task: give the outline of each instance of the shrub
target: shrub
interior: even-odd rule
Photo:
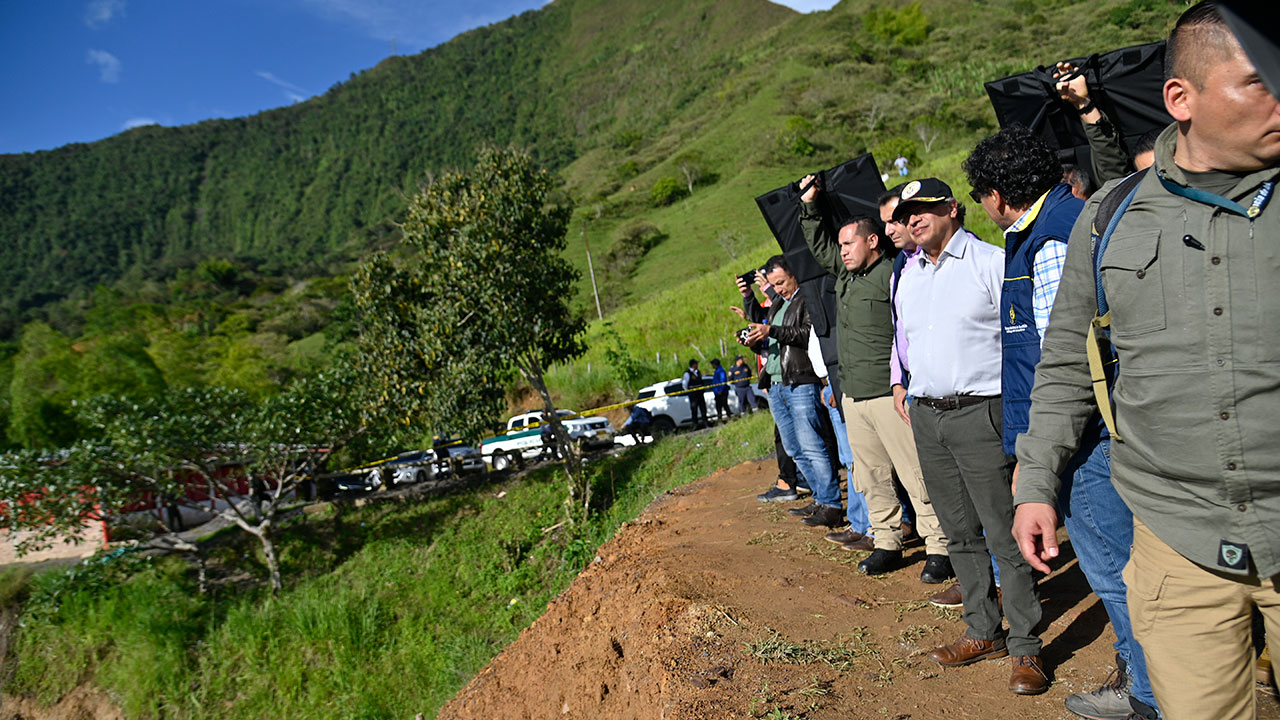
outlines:
[[[652,204],[656,207],[669,205],[687,195],[688,191],[680,181],[673,177],[668,176],[659,179],[654,185],[650,194]]]

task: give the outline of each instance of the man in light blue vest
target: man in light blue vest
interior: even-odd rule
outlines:
[[[981,141],[963,166],[974,189],[971,195],[1005,233],[1006,272],[1001,294],[1003,438],[1004,452],[1014,455],[1017,437],[1027,429],[1035,369],[1041,358],[1041,345],[1061,277],[1071,230],[1084,205],[1061,180],[1062,167],[1053,150],[1026,129],[1016,125]],[[1081,439],[1079,450],[1062,475],[1057,504],[1062,513],[1082,570],[1106,609],[1116,633],[1117,671],[1111,680],[1094,692],[1069,695],[1066,708],[1082,717],[1098,720],[1123,720],[1132,714],[1131,695],[1149,709],[1155,705],[1142,649],[1133,636],[1121,570],[1128,561],[1132,535],[1132,514],[1111,483],[1110,439],[1099,415],[1094,416]]]

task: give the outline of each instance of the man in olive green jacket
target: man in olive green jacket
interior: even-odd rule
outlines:
[[[1111,396],[1115,409],[1112,461],[1114,484],[1135,515],[1133,550],[1124,574],[1134,632],[1145,651],[1156,699],[1166,718],[1254,718],[1251,613],[1260,609],[1272,638],[1280,635],[1280,302],[1280,207],[1268,204],[1280,170],[1280,103],[1269,92],[1210,2],[1185,12],[1170,37],[1165,102],[1175,121],[1157,140],[1155,165],[1144,176],[1097,266],[1110,315],[1118,368]],[[1115,187],[1114,182],[1091,199],[1071,235],[1067,261],[1038,366],[1029,429],[1018,441],[1017,515],[1013,532],[1025,556],[1036,568],[1057,554],[1054,502],[1059,478],[1096,406],[1086,356],[1086,332],[1099,304],[1090,234],[1100,200]]]
[[[903,543],[901,506],[894,489],[893,474],[895,469],[916,510],[916,526],[926,545],[926,562],[920,577],[924,583],[940,583],[954,576],[948,554],[946,539],[926,491],[911,429],[896,413],[889,378],[893,330],[889,290],[892,261],[884,256],[888,241],[881,236],[882,223],[866,217],[842,226],[834,239],[826,230],[815,202],[820,189],[814,176],[806,176],[800,186],[809,188],[802,197],[801,228],[809,247],[819,264],[837,278],[837,346],[842,408],[855,467],[850,486],[865,496],[873,538],[828,538],[855,549],[872,549],[872,555],[858,564],[859,571],[877,575],[895,569],[901,564]]]

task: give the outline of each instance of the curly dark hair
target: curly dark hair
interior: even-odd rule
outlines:
[[[998,191],[1012,208],[1027,208],[1062,179],[1064,170],[1053,149],[1023,126],[1014,125],[980,141],[962,166],[977,196],[987,195],[993,190]]]

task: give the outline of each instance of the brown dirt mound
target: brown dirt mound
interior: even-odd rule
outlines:
[[[758,503],[754,495],[771,484],[775,468],[771,461],[735,467],[665,495],[600,549],[597,560],[527,629],[440,712],[438,718],[490,720],[494,718],[629,719],[822,718],[954,719],[1073,718],[1062,706],[1067,694],[1095,689],[1112,669],[1114,637],[1101,604],[1092,596],[1067,544],[1059,568],[1040,582],[1045,611],[1044,654],[1055,681],[1048,694],[1021,698],[1008,693],[1009,659],[992,660],[964,668],[944,669],[923,657],[932,646],[957,639],[964,630],[957,611],[939,610],[922,601],[940,588],[918,582],[924,548],[908,548],[909,567],[879,579],[859,575],[854,566],[863,555],[844,551],[785,513],[785,505]],[[1260,718],[1280,718],[1274,700],[1260,697]]]

